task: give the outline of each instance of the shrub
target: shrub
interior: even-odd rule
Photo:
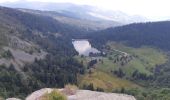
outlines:
[[[91,83],[88,85],[84,84],[83,87],[83,89],[94,91],[95,90],[93,84]]]
[[[6,50],[8,51],[4,51],[4,54],[3,52],[2,57],[7,59],[14,58],[10,50]]]
[[[67,100],[67,97],[63,94],[57,90],[55,90],[50,93],[45,94],[43,97],[42,96],[40,100]]]
[[[103,92],[104,92],[104,89],[99,87],[97,87],[96,91]]]
[[[66,85],[62,92],[67,95],[72,95],[76,94],[76,92],[78,89],[78,87],[74,85],[69,84],[67,85]]]

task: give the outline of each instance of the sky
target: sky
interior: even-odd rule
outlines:
[[[62,2],[66,3],[67,2],[76,4],[85,5],[97,6],[98,7],[104,9],[118,11],[116,10],[132,15],[140,15],[150,19],[161,20],[163,20],[170,19],[170,0],[20,0],[21,1],[33,1],[50,2]],[[0,3],[7,2],[13,2],[20,1],[18,0],[0,0]]]

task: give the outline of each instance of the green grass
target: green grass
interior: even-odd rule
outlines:
[[[103,71],[108,72],[109,71],[110,73],[110,70],[115,70],[116,69],[116,65],[111,61],[106,58],[104,58],[103,61],[103,63],[100,62],[96,65],[98,69],[102,70]]]
[[[143,63],[148,63],[147,67],[153,67],[157,64],[160,65],[158,64],[162,64],[166,62],[167,61],[166,57],[163,53],[163,52],[160,51],[155,49],[146,47],[143,47],[138,49],[131,51],[133,52],[138,56],[139,56],[140,61],[145,62]]]
[[[157,65],[160,65],[166,63],[167,59],[168,60],[166,55],[163,51],[153,48],[149,47],[145,47],[135,48],[126,46],[122,44],[116,43],[108,43],[107,45],[111,47],[111,49],[106,52],[110,54],[106,56],[108,57],[102,57],[103,63],[100,61],[95,65],[95,69],[92,74],[87,73],[84,75],[79,77],[79,83],[81,88],[83,85],[84,84],[88,85],[92,82],[95,88],[99,87],[104,89],[106,91],[111,91],[114,89],[119,89],[123,87],[126,88],[128,87],[129,89],[138,87],[140,87],[133,82],[132,82],[125,79],[126,78],[131,78],[132,74],[135,70],[137,70],[141,73],[143,73],[147,75],[151,75],[153,74],[151,70]],[[115,49],[128,53],[128,54],[133,56],[133,59],[129,62],[123,66],[122,67],[120,63],[114,63],[115,55],[122,55],[122,53],[112,50]],[[126,75],[125,78],[122,78],[122,79],[117,77],[111,73],[111,70],[114,71],[119,69],[120,67]],[[84,57],[76,56],[75,58],[86,66],[91,59],[90,57]],[[113,58],[113,60],[109,60],[109,56]]]
[[[130,62],[125,66],[123,67],[125,68],[123,68],[126,73],[126,74],[130,75],[136,70],[137,70],[142,73],[144,73],[148,75],[149,75],[153,74],[148,70],[147,70],[145,66],[140,60],[136,59],[135,59]]]
[[[121,64],[116,64],[112,62],[114,61],[109,60],[106,58],[103,59],[104,63],[99,63],[96,65],[98,69],[103,70],[101,71],[109,72],[110,70],[114,70],[120,68],[122,68],[127,74],[131,75],[133,72],[133,71],[137,70],[142,73],[144,73],[148,75],[152,74],[151,69],[155,67],[156,65],[160,65],[166,63],[167,59],[168,60],[166,55],[161,51],[154,48],[146,47],[136,48],[128,47],[122,44],[116,43],[108,43],[108,44],[111,48],[110,52],[113,52],[113,49],[116,49],[127,53],[133,56],[137,56],[138,57],[134,57],[133,60],[132,60],[127,64],[123,66],[119,65]],[[107,56],[111,56],[113,57],[115,56],[109,55]]]
[[[83,87],[84,84],[89,85],[91,82],[94,86],[94,88],[100,87],[101,88],[108,92],[112,92],[113,89],[120,89],[124,87],[125,88],[141,88],[141,87],[127,80],[118,78],[114,76],[113,76],[110,74],[97,70],[96,70],[91,74],[87,73],[86,75],[82,76],[81,77],[79,80],[79,87]]]
[[[2,46],[7,45],[7,37],[6,36],[9,32],[8,31],[9,29],[5,27],[0,24],[0,48],[1,50]]]
[[[50,93],[48,93],[43,96],[42,96],[40,100],[67,100],[67,97],[63,94],[57,90],[54,90]]]
[[[108,44],[112,49],[116,49],[120,50],[124,52],[126,52],[132,55],[137,55],[141,61],[143,60],[144,62],[148,62],[150,67],[152,67],[156,65],[157,64],[162,64],[166,62],[167,60],[167,58],[163,51],[159,50],[155,48],[147,47],[145,46],[138,48],[129,47],[119,43],[114,43],[114,42],[112,43],[108,43]]]

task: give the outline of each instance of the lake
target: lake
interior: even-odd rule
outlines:
[[[86,39],[73,39],[72,42],[74,46],[74,47],[79,54],[80,55],[89,56],[89,54],[90,52],[95,53],[100,53],[100,51],[95,48],[91,46],[90,42]]]

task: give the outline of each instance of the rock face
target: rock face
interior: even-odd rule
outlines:
[[[8,47],[3,47],[4,52],[5,51],[8,51],[8,49],[11,53],[13,57],[13,58],[8,59],[4,58],[1,58],[0,56],[0,65],[4,65],[3,64],[7,66],[10,66],[10,64],[13,64],[16,68],[17,66],[16,70],[21,67],[24,66],[25,63],[30,63],[34,62],[35,58],[37,59],[41,59],[45,58],[45,57],[47,53],[41,50],[41,51],[40,53],[36,52],[32,54],[30,54],[22,50],[18,49],[16,49]]]
[[[98,92],[94,91],[84,90],[77,90],[76,94],[75,95],[71,95],[67,96],[68,100],[137,100],[132,96],[123,94],[111,93]],[[34,92],[25,99],[28,100],[40,100],[40,97],[44,95],[45,93],[49,93],[54,89],[46,88],[44,89],[42,89]]]
[[[136,100],[133,96],[122,94],[110,93],[98,92],[86,90],[78,90],[76,94],[71,96],[68,96],[68,100]]]
[[[22,99],[14,98],[9,98],[7,99],[5,100],[20,100]]]
[[[41,100],[39,98],[45,94],[45,93],[49,93],[52,92],[53,89],[47,88],[45,88],[34,92],[30,95],[27,97],[26,96],[26,100]]]

